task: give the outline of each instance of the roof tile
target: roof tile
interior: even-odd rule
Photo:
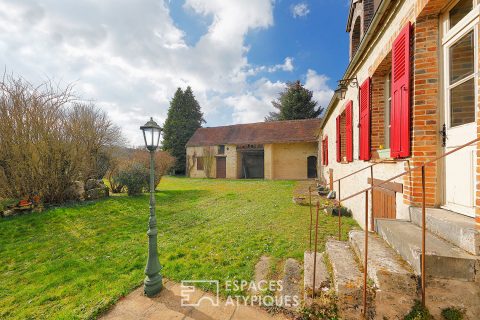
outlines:
[[[186,147],[228,144],[257,144],[280,143],[305,142],[316,142],[320,127],[321,119],[306,119],[304,120],[274,121],[270,122],[264,122],[215,127],[199,128],[189,140]]]

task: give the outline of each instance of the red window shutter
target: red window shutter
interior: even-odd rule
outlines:
[[[370,93],[371,83],[371,79],[367,78],[363,83],[360,88],[359,118],[359,160],[370,160],[370,113],[371,97]]]
[[[324,166],[328,166],[328,136],[326,136],[322,141],[322,163]]]
[[[346,116],[345,122],[346,130],[345,128],[346,138],[346,155],[348,163],[353,161],[353,129],[352,125],[353,121],[352,116],[353,118],[353,102],[349,101],[347,104],[345,111],[345,118]]]
[[[324,138],[321,142],[322,158],[322,165],[325,165],[325,140]]]
[[[341,146],[340,127],[340,116],[337,116],[336,121],[336,160],[337,162],[341,162]]]
[[[328,135],[325,139],[325,165],[328,166]]]
[[[391,157],[396,158],[410,156],[410,34],[411,26],[410,21],[402,30],[393,43],[392,48],[392,95],[391,118],[391,128],[390,139]]]

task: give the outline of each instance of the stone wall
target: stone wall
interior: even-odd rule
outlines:
[[[301,179],[307,179],[307,158],[310,156],[317,156],[318,160],[318,146],[317,142],[312,142],[310,143],[297,143],[275,144],[273,150],[272,156],[273,162],[273,179],[292,179],[296,180]],[[267,169],[267,163],[265,163],[265,169]]]

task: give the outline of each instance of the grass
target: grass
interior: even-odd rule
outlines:
[[[57,208],[38,213],[0,220],[0,319],[39,319],[43,318],[70,319],[94,318],[106,310],[120,298],[142,283],[144,276],[143,272],[146,260],[147,239],[148,195],[129,197],[121,195],[95,202]],[[295,181],[272,181],[210,180],[167,177],[163,179],[156,194],[159,235],[159,253],[165,277],[177,281],[192,279],[249,280],[253,278],[254,267],[261,255],[269,255],[279,261],[291,257],[301,260],[308,241],[309,208],[292,204],[292,195]],[[319,246],[322,251],[326,237],[337,234],[337,218],[321,215],[319,226]],[[343,235],[346,240],[347,230],[356,225],[352,219],[344,218],[343,223]]]

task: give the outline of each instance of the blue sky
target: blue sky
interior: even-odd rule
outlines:
[[[281,63],[285,57],[293,57],[295,67],[293,72],[278,72],[269,76],[272,81],[289,81],[297,79],[305,81],[305,75],[308,69],[312,69],[329,76],[328,85],[332,87],[336,86],[336,80],[341,78],[348,62],[348,35],[345,31],[346,22],[348,13],[349,0],[315,0],[305,1],[277,0],[274,5],[274,25],[269,28],[251,31],[246,36],[245,44],[250,47],[247,55],[250,62],[256,65],[268,65],[274,63]],[[177,0],[172,0],[169,4],[171,15],[177,26],[185,31],[188,45],[193,45],[207,32],[213,18],[211,15],[206,17],[184,7],[185,1]],[[304,4],[309,12],[304,16],[293,16],[295,5]],[[259,75],[252,79],[258,79]]]
[[[322,106],[326,106],[348,62],[348,35],[345,31],[349,0],[312,0],[298,1],[276,0],[82,0],[0,0],[0,60],[7,72],[23,77],[34,84],[50,79],[62,85],[74,83],[76,96],[93,102],[107,112],[112,121],[121,127],[130,144],[142,143],[138,127],[152,116],[161,123],[165,120],[170,101],[177,87],[191,86],[201,106],[209,126],[261,121],[272,109],[271,102],[285,86],[286,81],[301,80]]]

